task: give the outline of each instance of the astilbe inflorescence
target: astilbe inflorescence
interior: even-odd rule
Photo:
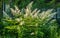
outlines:
[[[44,37],[45,38],[46,37],[46,38],[48,37],[51,38],[52,37],[55,38],[55,37],[53,37],[52,35],[55,35],[56,34],[56,32],[54,32],[55,31],[55,29],[57,29],[57,27],[56,28],[54,26],[56,26],[57,25],[57,23],[55,23],[55,20],[50,22],[49,24],[48,22],[51,18],[53,18],[53,17],[56,13],[52,13],[52,11],[53,9],[49,9],[50,10],[44,11],[42,13],[40,13],[40,10],[36,9],[32,11],[31,8],[33,3],[32,1],[26,8],[26,9],[23,10],[19,10],[19,8],[17,6],[15,6],[15,9],[11,8],[11,12],[16,18],[13,19],[10,18],[10,20],[8,19],[8,20],[5,20],[6,23],[6,25],[11,25],[11,26],[4,27],[8,29],[16,29],[17,30],[18,36],[19,38],[24,38],[25,37],[25,38],[32,38],[33,35],[33,38],[40,38],[40,37],[43,38]],[[55,34],[51,33],[54,32]],[[15,27],[13,28],[13,27]],[[47,33],[47,32],[49,32]],[[49,34],[47,35],[47,34]],[[24,13],[23,12],[24,12]],[[48,24],[47,24],[48,23]],[[55,24],[54,23],[55,23]],[[52,27],[53,26],[53,27]],[[54,27],[54,28],[53,28]],[[54,28],[55,28],[55,29]],[[53,29],[53,30],[52,30]],[[51,30],[51,31],[50,30]],[[28,36],[27,36],[28,35]]]

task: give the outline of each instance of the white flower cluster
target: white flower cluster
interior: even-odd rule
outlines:
[[[50,9],[46,11],[43,11],[41,14],[39,9],[38,11],[37,7],[36,9],[32,11],[31,9],[33,2],[31,2],[31,3],[27,5],[26,9],[24,9],[24,14],[22,9],[21,12],[17,6],[15,6],[15,9],[11,8],[11,13],[15,16],[21,15],[18,17],[20,18],[16,18],[16,21],[20,22],[20,26],[21,25],[25,24],[23,23],[27,21],[21,21],[24,19],[30,17],[32,18],[29,18],[30,19],[33,18],[31,19],[35,19],[36,18],[42,20],[40,21],[45,21],[43,20],[47,21],[51,19],[56,13],[52,13],[52,10],[54,9]],[[36,23],[36,27],[38,24],[39,23]],[[33,20],[29,20],[31,21]]]

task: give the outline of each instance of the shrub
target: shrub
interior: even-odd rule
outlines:
[[[10,34],[8,35],[12,34],[10,35],[15,34],[16,34],[16,37],[21,38],[59,38],[60,36],[58,36],[59,34],[57,31],[58,25],[59,24],[57,24],[55,19],[50,21],[49,20],[53,18],[53,16],[57,13],[52,13],[52,9],[46,10],[48,11],[42,11],[44,12],[40,13],[40,10],[36,9],[32,11],[31,9],[33,2],[32,2],[25,8],[27,9],[19,10],[17,6],[15,6],[15,9],[11,8],[11,13],[15,16],[12,18],[14,18],[13,20],[10,16],[9,18],[9,14],[8,16],[7,14],[8,18],[6,17],[5,17],[1,20],[3,20],[3,23],[5,31],[4,30],[5,34]],[[7,30],[6,31],[6,29],[7,29]]]

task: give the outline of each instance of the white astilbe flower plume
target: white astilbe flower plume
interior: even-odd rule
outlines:
[[[34,17],[37,17],[40,11],[39,9],[36,13],[35,11]]]
[[[40,15],[40,17],[43,21],[44,19],[50,17],[48,18],[52,18],[56,13],[52,13],[53,9],[49,9],[51,10],[43,11]]]
[[[17,6],[15,6],[15,9],[11,8],[12,14],[16,16],[17,15],[17,16],[20,15],[19,20],[22,18],[22,20],[23,20],[22,22],[20,22],[20,25],[23,25],[24,23],[25,22],[28,21],[30,25],[30,22],[32,22],[33,19],[39,18],[38,19],[41,22],[43,21],[43,22],[46,22],[52,18],[53,18],[54,15],[57,13],[52,13],[53,9],[49,9],[47,11],[44,11],[42,13],[40,13],[40,10],[38,10],[37,8],[35,10],[32,11],[31,8],[33,3],[34,3],[32,2],[26,6],[26,9],[20,11],[19,8]],[[23,14],[23,12],[25,13]],[[18,19],[17,19],[18,22]],[[23,21],[25,21],[23,22]],[[22,16],[21,16],[22,15]],[[23,20],[24,19],[24,20]],[[31,19],[32,19],[32,20]],[[36,20],[35,21],[36,21]],[[38,23],[38,22],[37,22]],[[43,25],[44,25],[44,24]]]
[[[33,11],[31,9],[33,2],[32,2],[26,6],[25,13],[27,14],[23,15],[26,17],[31,15],[31,11]]]
[[[31,10],[33,2],[33,1],[27,5],[26,8],[29,8],[27,9]]]
[[[15,8],[16,9],[10,8],[11,10],[11,12],[14,16],[19,15],[20,15],[20,11],[16,5]]]
[[[33,14],[38,10],[36,7],[36,9],[32,11],[32,15]]]

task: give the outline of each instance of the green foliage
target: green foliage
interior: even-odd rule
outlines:
[[[2,9],[2,0],[0,0],[0,9]]]
[[[3,21],[4,31],[3,31],[4,35],[10,35],[10,36],[15,35],[15,37],[14,38],[18,37],[18,38],[60,38],[59,32],[58,32],[59,30],[57,32],[58,25],[55,19],[54,20],[49,21],[56,13],[52,13],[52,9],[48,9],[47,11],[44,11],[42,13],[40,13],[40,10],[36,9],[34,10],[33,11],[31,9],[33,2],[31,2],[29,5],[26,6],[26,9],[23,10],[19,10],[19,8],[17,6],[15,6],[15,9],[11,8],[11,13],[13,14],[14,18],[13,20],[11,17],[9,17],[9,15],[5,13],[5,15],[7,15],[8,16],[8,18],[7,17],[5,17],[2,20]],[[8,38],[12,38],[12,37],[9,37],[7,36]],[[59,28],[60,29],[60,28]]]

